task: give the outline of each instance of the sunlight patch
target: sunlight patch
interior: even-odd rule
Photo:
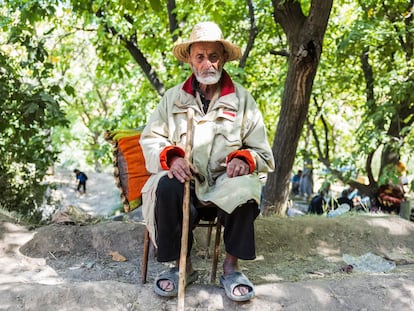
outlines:
[[[410,230],[405,226],[403,226],[399,223],[390,222],[389,219],[379,218],[373,218],[366,221],[372,226],[383,227],[383,228],[388,229],[390,234],[397,235],[407,235],[411,234]]]
[[[275,274],[268,274],[262,277],[261,278],[267,281],[272,282],[283,281],[283,278],[280,277]]]
[[[319,244],[319,245],[316,249],[318,254],[325,256],[333,256],[338,255],[340,254],[340,250],[337,248],[332,248],[328,243],[324,241],[320,241]]]
[[[257,255],[257,257],[253,260],[256,261],[264,261],[264,256],[262,255]]]

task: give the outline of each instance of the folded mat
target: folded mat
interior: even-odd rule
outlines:
[[[141,191],[150,174],[146,171],[145,162],[141,147],[139,143],[142,128],[138,129],[120,130],[106,131],[105,135],[105,139],[111,143],[113,147],[113,153],[114,175],[116,183],[121,193],[121,198],[125,213],[127,213],[135,209],[141,205]]]

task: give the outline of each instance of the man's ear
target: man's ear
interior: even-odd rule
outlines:
[[[227,62],[229,58],[229,54],[225,51],[224,52],[224,62],[226,63]]]
[[[186,51],[187,51],[186,55],[187,54],[186,60],[188,64],[190,64],[191,58],[190,53],[191,55],[191,45],[189,45]]]

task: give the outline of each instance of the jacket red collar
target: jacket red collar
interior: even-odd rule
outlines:
[[[221,85],[221,92],[220,96],[224,96],[235,92],[235,88],[233,82],[228,74],[225,70],[223,70],[221,80],[220,79]],[[192,86],[193,80],[194,78],[195,80],[195,76],[193,73],[184,83],[182,88],[185,92],[194,96],[195,96],[194,91]]]

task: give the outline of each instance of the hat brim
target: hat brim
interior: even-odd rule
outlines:
[[[228,57],[227,61],[231,61],[240,59],[242,55],[240,47],[226,40],[216,40],[212,41],[195,41],[179,43],[176,43],[173,48],[173,54],[179,61],[183,62],[187,62],[188,53],[188,49],[191,44],[198,42],[218,42],[222,44],[226,53],[227,53]]]

